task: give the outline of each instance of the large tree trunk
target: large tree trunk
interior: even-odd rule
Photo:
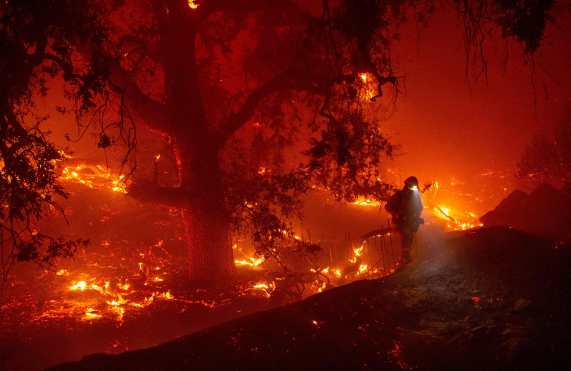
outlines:
[[[187,186],[190,195],[189,206],[184,212],[184,218],[187,233],[189,264],[189,275],[192,282],[199,284],[218,284],[229,281],[235,270],[232,247],[230,236],[231,228],[231,220],[225,204],[225,191],[222,179],[222,173],[216,151],[212,151],[211,144],[206,140],[202,146],[193,143],[192,152],[188,157],[181,159],[183,184]]]
[[[196,284],[206,284],[206,285],[223,283],[230,279],[234,271],[233,252],[231,246],[229,230],[229,224],[225,216],[216,210],[217,203],[212,200],[205,199],[192,203],[191,210],[184,210],[184,220],[186,224],[188,245],[189,263],[189,270],[190,280]]]
[[[225,203],[225,191],[218,156],[221,143],[216,134],[214,129],[207,120],[198,73],[199,69],[196,60],[196,26],[193,14],[188,7],[188,2],[183,0],[164,0],[158,10],[160,23],[165,75],[166,106],[171,127],[169,131],[174,141],[180,174],[181,191],[187,194],[188,200],[185,204],[184,218],[187,229],[189,252],[189,278],[196,283],[218,283],[228,279],[234,270],[233,256],[230,238],[230,218]]]

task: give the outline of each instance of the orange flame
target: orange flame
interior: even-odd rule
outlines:
[[[92,189],[103,189],[126,194],[127,190],[124,180],[125,176],[113,174],[110,170],[101,165],[95,165],[79,164],[75,166],[67,166],[63,168],[60,180],[72,183],[80,184]]]

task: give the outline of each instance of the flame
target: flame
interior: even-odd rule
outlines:
[[[37,320],[44,318],[51,318],[63,315],[73,315],[77,313],[77,309],[81,310],[81,320],[94,320],[103,318],[107,316],[112,316],[121,324],[124,317],[130,308],[137,309],[142,309],[147,307],[152,304],[157,300],[175,300],[173,295],[170,290],[162,291],[153,291],[152,294],[141,299],[140,292],[134,290],[131,284],[125,281],[116,283],[112,285],[110,280],[106,280],[91,276],[85,273],[74,274],[85,277],[84,279],[68,281],[67,291],[78,293],[71,299],[64,299],[65,305],[60,306],[59,310],[54,310],[42,313],[35,318]],[[154,282],[164,282],[163,278],[156,276],[151,280]],[[57,271],[55,277],[63,277]],[[84,307],[84,303],[90,304]],[[69,275],[73,274],[68,272]],[[146,286],[147,282],[143,285]]]
[[[108,169],[101,165],[95,165],[79,164],[75,166],[67,166],[62,169],[60,180],[72,183],[80,184],[92,189],[104,189],[119,193],[127,194],[127,188],[125,182],[125,176],[114,174]]]
[[[86,289],[87,285],[88,284],[84,281],[79,281],[77,282],[72,284],[69,288],[69,290],[74,291],[78,291],[76,290],[83,291]]]
[[[244,266],[254,268],[259,266],[266,261],[264,257],[250,257],[245,259],[235,260],[235,264],[238,266]]]
[[[440,204],[437,200],[437,194],[442,187],[440,182],[433,181],[429,191],[425,192],[426,199],[424,201],[430,206],[431,214],[439,220],[444,222],[447,229],[455,231],[467,230],[483,226],[483,224],[479,222],[477,213],[470,211],[455,210],[446,205]],[[352,205],[363,207],[380,207],[381,203],[377,200],[365,198],[366,197],[359,196],[356,200],[352,202]],[[450,187],[463,184],[455,178],[449,182]],[[361,79],[364,82],[369,81],[367,76],[362,76]],[[419,190],[416,186],[414,190]],[[354,258],[351,262],[355,263]]]
[[[353,255],[349,260],[349,262],[353,264],[357,263],[357,262],[363,253],[365,246],[365,244],[364,243],[359,246],[355,248],[353,248],[352,253],[353,251]]]
[[[369,73],[364,72],[358,74],[361,84],[359,91],[359,98],[364,101],[370,101],[377,95],[376,92],[377,87],[375,85],[375,80],[373,76]]]
[[[377,200],[364,198],[364,197],[359,196],[352,204],[357,206],[370,207],[380,207],[381,203]]]
[[[247,253],[245,253],[237,243],[232,244],[232,249],[235,250],[234,256],[238,255],[242,257],[234,260],[235,265],[239,267],[255,269],[260,267],[266,260],[264,256],[259,256],[255,254],[255,253],[251,255]]]
[[[447,221],[446,227],[451,230],[458,231],[462,231],[472,229],[483,226],[483,224],[478,221],[478,218],[475,213],[470,211],[466,212],[459,212],[453,211],[450,207],[443,205],[436,205],[432,210],[432,214],[441,220]]]
[[[70,273],[66,270],[68,269],[59,269],[56,273],[57,276],[64,276],[69,274]]]
[[[165,291],[167,292],[160,293],[156,296],[167,300],[173,300],[174,298],[170,291]]]
[[[196,10],[199,6],[199,4],[194,1],[196,0],[188,0],[188,4],[189,8],[192,8],[190,9]]]
[[[275,290],[276,286],[275,282],[271,281],[270,282],[262,281],[263,282],[258,282],[253,284],[250,288],[246,289],[249,291],[258,291],[262,293],[265,297],[270,298],[272,294]]]
[[[88,308],[87,308],[82,318],[84,320],[89,320],[98,319],[102,317],[102,315],[97,313],[96,314],[96,310],[90,307]]]

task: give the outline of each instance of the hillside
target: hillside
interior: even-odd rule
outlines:
[[[485,226],[509,226],[531,234],[555,240],[571,241],[571,195],[568,190],[560,190],[546,184],[542,184],[528,194],[524,192],[517,190],[508,195],[497,207],[484,215],[480,219]]]
[[[510,229],[490,228],[433,239],[424,245],[414,263],[390,277],[380,280],[361,281],[337,288],[295,304],[252,315],[151,348],[114,355],[91,355],[79,362],[58,366],[52,370],[155,370],[162,369],[225,370],[455,370],[559,370],[571,368],[571,335],[568,330],[571,324],[571,250]]]

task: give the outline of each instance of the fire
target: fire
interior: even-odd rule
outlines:
[[[245,259],[235,260],[235,264],[238,266],[242,266],[254,268],[259,266],[265,262],[265,258],[263,257],[250,257]]]
[[[266,260],[264,256],[257,256],[255,253],[251,255],[243,251],[241,247],[236,243],[232,244],[232,248],[235,252],[234,253],[235,256],[242,256],[234,260],[235,265],[239,267],[254,269],[259,268]]]
[[[108,169],[101,165],[95,165],[79,164],[75,166],[67,166],[63,168],[60,178],[60,180],[67,182],[80,184],[92,189],[104,189],[119,193],[127,194],[127,188],[125,182],[125,176],[114,174]]]
[[[455,210],[446,205],[439,203],[438,198],[442,198],[437,196],[442,187],[438,181],[434,181],[428,191],[424,192],[423,202],[428,205],[432,215],[437,218],[437,220],[445,222],[446,229],[457,231],[467,230],[483,226],[478,219],[478,215],[472,211]],[[378,200],[370,199],[360,196],[351,204],[360,207],[380,207],[382,204]],[[458,180],[454,179],[450,183],[450,187],[454,187],[461,184]],[[368,81],[368,77],[362,76],[361,81]],[[462,194],[458,196],[466,196]]]
[[[271,281],[270,282],[262,281],[263,282],[258,282],[253,284],[249,289],[246,290],[251,291],[258,291],[262,293],[265,297],[270,298],[272,294],[275,290],[276,286],[275,282]]]
[[[189,8],[192,8],[190,9],[196,10],[199,6],[199,4],[194,1],[196,0],[188,0],[188,4]]]
[[[349,262],[354,264],[357,263],[357,262],[363,253],[365,246],[365,244],[364,243],[359,246],[360,247],[353,248],[353,255],[349,260]]]
[[[74,291],[80,290],[78,291],[84,291],[86,288],[87,287],[87,283],[84,281],[78,281],[70,286],[69,289],[69,290]]]
[[[330,270],[330,268],[328,267],[326,267],[322,269],[310,269],[311,272],[315,273],[320,272],[318,273],[327,274],[325,275],[329,274]]]
[[[358,76],[362,86],[360,87],[359,92],[359,96],[361,100],[365,101],[369,101],[373,99],[377,95],[376,92],[375,79],[369,73],[359,73]]]
[[[352,204],[357,206],[370,207],[380,207],[381,203],[377,200],[369,199],[362,197],[358,197]]]
[[[438,218],[447,222],[446,227],[451,230],[460,231],[467,230],[483,226],[483,224],[479,222],[477,217],[475,213],[470,211],[466,212],[455,212],[450,208],[444,205],[436,205],[432,210],[432,214]]]
[[[150,295],[145,296],[144,288],[149,284],[145,281],[142,288],[135,289],[132,284],[121,278],[113,284],[114,278],[104,279],[96,277],[86,273],[77,273],[64,268],[54,273],[57,280],[67,280],[69,275],[77,278],[68,281],[64,286],[71,295],[63,295],[59,301],[53,300],[54,306],[45,310],[41,313],[33,316],[35,320],[70,317],[78,316],[80,320],[91,321],[107,318],[122,323],[125,315],[134,310],[141,310],[149,306],[158,300],[176,300],[170,290],[157,290],[157,287],[149,287],[152,291]],[[161,277],[156,276],[149,280],[155,283],[161,283],[165,280]],[[61,270],[67,273],[61,275]]]
[[[89,320],[98,319],[102,317],[102,315],[97,313],[96,314],[96,310],[90,307],[88,308],[87,308],[82,318],[84,320]]]
[[[174,297],[171,293],[170,291],[165,291],[167,292],[159,293],[157,296],[160,298],[167,299],[165,300],[170,300],[174,299]]]
[[[136,317],[162,303],[170,302],[177,307],[198,305],[211,309],[223,304],[227,298],[221,297],[219,293],[215,297],[209,298],[206,293],[195,291],[183,291],[179,294],[174,292],[170,286],[171,282],[170,272],[176,273],[180,263],[173,258],[166,249],[166,244],[163,240],[143,246],[134,245],[129,253],[131,257],[122,257],[118,254],[124,252],[114,247],[113,241],[103,240],[100,244],[103,248],[98,251],[86,248],[85,254],[78,261],[70,262],[73,266],[62,267],[56,271],[44,273],[48,275],[44,281],[49,282],[50,289],[58,296],[37,306],[27,305],[32,309],[29,316],[35,322],[75,319],[89,324],[97,321],[116,322],[120,327],[126,320]],[[266,287],[256,285],[249,295],[257,295],[261,292],[266,296],[271,295],[273,284],[268,282]]]
[[[265,167],[261,166],[260,168],[259,166],[257,173],[262,176],[266,174],[269,170]]]
[[[367,273],[368,269],[368,265],[366,264],[360,264],[359,269],[357,274],[360,275]]]

